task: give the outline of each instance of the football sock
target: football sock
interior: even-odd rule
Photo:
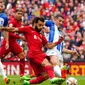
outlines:
[[[67,71],[66,69],[63,69],[61,70],[62,78],[66,79]]]
[[[7,78],[6,74],[5,74],[3,66],[1,62],[1,59],[0,62],[0,72],[3,77],[4,78],[2,79]]]
[[[24,74],[25,64],[25,60],[24,59],[20,59],[20,76],[23,76]]]
[[[52,66],[48,65],[44,67],[47,72],[48,75],[50,79],[54,78],[55,76],[54,71]]]
[[[44,81],[45,80],[46,80],[44,76],[40,76],[34,79],[30,80],[29,79],[30,84],[38,84]]]
[[[67,67],[65,66],[63,66],[61,70],[62,78],[66,79],[67,71]]]
[[[61,77],[61,68],[57,65],[55,66],[54,67],[55,76]]]

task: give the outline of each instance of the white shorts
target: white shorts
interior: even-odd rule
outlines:
[[[61,68],[63,65],[63,57],[61,53],[57,50],[53,49],[48,49],[46,52],[47,55],[49,56],[56,55],[58,58],[61,64]]]

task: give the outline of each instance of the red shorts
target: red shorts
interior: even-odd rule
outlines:
[[[6,43],[5,38],[2,42],[2,44],[0,50],[0,57],[3,57],[1,56],[6,55],[10,52],[11,52],[16,55],[17,55],[22,52],[23,52],[23,51],[19,44],[16,42],[9,43],[9,47],[10,48],[6,49],[5,48]]]
[[[43,66],[41,66],[41,64],[46,57],[46,54],[42,53],[42,54],[35,55],[35,57],[33,58],[29,58],[30,64],[32,68],[33,69],[36,76],[42,75],[40,74],[43,72],[45,72],[45,70]]]
[[[9,48],[10,52],[11,52],[16,55],[22,52],[23,52],[23,50],[20,45],[16,42],[13,43],[13,42],[9,44]]]

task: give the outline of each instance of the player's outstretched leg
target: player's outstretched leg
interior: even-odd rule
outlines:
[[[27,85],[36,84],[42,83],[44,81],[48,79],[48,77],[43,76],[39,76],[35,78],[28,81],[24,80],[23,85]]]
[[[2,76],[5,83],[8,84],[10,83],[10,79],[8,79],[6,75],[4,70],[3,65],[1,62],[1,58],[0,61],[0,72]]]
[[[23,85],[29,85],[34,84],[38,84],[44,81],[46,79],[43,78],[39,79],[35,78],[37,79],[27,81],[25,80],[23,81]],[[56,78],[53,78],[49,81],[51,81],[51,84],[56,84],[58,82],[62,83],[64,80],[63,78],[59,78],[55,77]],[[39,77],[38,76],[38,78],[39,78]]]
[[[20,59],[20,67],[19,65],[20,69],[20,76],[23,76],[24,75],[25,65],[25,59]]]

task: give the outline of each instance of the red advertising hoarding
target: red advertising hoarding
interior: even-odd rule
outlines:
[[[85,62],[69,62],[66,64],[70,66],[70,74],[73,75],[79,76],[80,75],[85,76]],[[19,62],[2,62],[4,66],[5,71],[7,75],[19,75],[20,70],[19,67]],[[30,66],[28,62],[26,62],[25,67],[25,74],[27,74],[28,76],[29,72],[32,72],[32,68],[31,70]],[[29,71],[30,68],[31,71]]]
[[[7,75],[19,75],[20,70],[19,67],[19,62],[2,62],[4,66],[5,71]],[[25,74],[27,74],[28,75],[30,71],[29,72],[29,68],[31,70],[30,66],[28,62],[26,62],[25,67]]]
[[[68,62],[70,63],[66,63],[70,66],[70,75],[73,75],[80,76],[78,75],[85,76],[85,62]]]

